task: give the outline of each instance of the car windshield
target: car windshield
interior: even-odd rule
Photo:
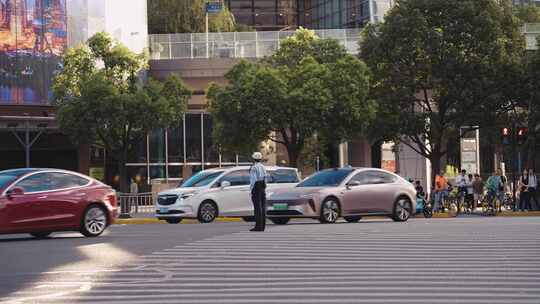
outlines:
[[[208,185],[214,181],[217,177],[223,173],[223,171],[202,171],[194,175],[184,182],[181,187],[185,188],[186,187],[200,187]]]
[[[309,177],[296,187],[316,187],[333,186],[337,186],[354,170],[350,169],[333,169],[331,170],[327,170],[321,171]]]

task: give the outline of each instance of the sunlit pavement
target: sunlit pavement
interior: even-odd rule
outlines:
[[[462,217],[451,219],[413,219],[406,223],[397,223],[384,219],[369,220],[354,224],[342,223],[326,226],[312,221],[295,222],[286,226],[269,226],[265,233],[246,232],[252,225],[243,223],[226,223],[182,225],[126,225],[112,227],[106,236],[95,239],[80,238],[75,234],[62,234],[50,240],[10,240],[0,237],[0,302],[4,303],[540,303],[540,217]]]

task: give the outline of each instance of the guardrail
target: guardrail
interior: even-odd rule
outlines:
[[[131,214],[136,213],[154,213],[155,211],[154,203],[156,198],[156,195],[150,192],[146,193],[139,193],[135,194],[127,193],[118,193],[118,200],[121,212],[120,217],[130,217]]]
[[[233,32],[203,33],[187,33],[157,34],[149,35],[149,46],[152,60],[167,59],[223,58],[261,58],[272,54],[280,47],[280,41],[293,35],[295,31],[263,31],[259,32]],[[315,30],[315,34],[322,38],[330,38],[338,40],[351,54],[358,54],[360,34],[362,29],[353,28],[351,29],[337,29]],[[523,25],[521,31],[525,36],[528,50],[534,50],[538,48],[536,39],[540,34],[540,23],[528,23]]]

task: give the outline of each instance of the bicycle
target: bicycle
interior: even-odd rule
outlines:
[[[516,209],[516,205],[511,192],[506,192],[502,203],[502,207],[508,211],[514,210]]]
[[[452,217],[456,217],[458,214],[459,204],[460,200],[457,192],[453,190],[447,195],[449,196],[444,197],[442,203],[442,212],[446,212],[444,211],[447,210],[449,216]]]
[[[416,212],[418,213],[422,212],[425,218],[431,218],[433,213],[432,209],[432,205],[431,200],[427,200],[422,196],[417,196],[417,208]]]
[[[501,203],[497,196],[498,195],[492,195],[492,199],[493,200],[489,201],[489,195],[485,194],[481,202],[482,210],[482,215],[487,216],[496,216],[497,214],[497,210],[501,207]]]

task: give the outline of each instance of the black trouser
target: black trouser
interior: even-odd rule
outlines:
[[[253,189],[251,193],[252,202],[254,207],[254,213],[256,224],[255,229],[261,230],[265,230],[266,214],[266,198],[265,193],[266,183],[263,181],[259,181],[255,183],[255,184]]]
[[[529,199],[529,192],[527,191],[521,191],[520,193],[519,206],[518,210],[527,210],[530,208],[529,205],[530,204]]]
[[[537,193],[536,188],[528,188],[529,196],[529,204],[530,210],[538,210],[540,207],[540,206],[538,203],[537,197]],[[534,199],[535,205],[533,206],[532,202]]]

